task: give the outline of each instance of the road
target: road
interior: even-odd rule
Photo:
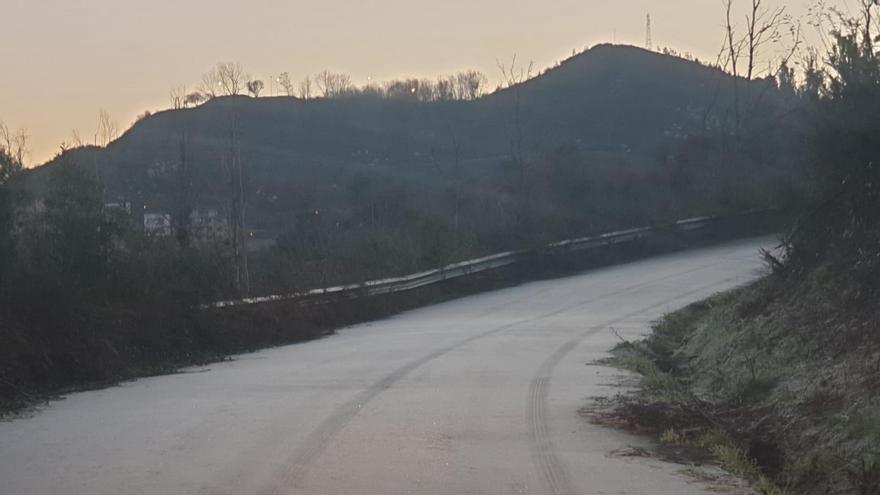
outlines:
[[[577,413],[593,396],[618,394],[620,371],[589,364],[604,356],[619,337],[634,338],[647,332],[649,323],[666,312],[753,279],[761,273],[757,249],[771,240],[753,239],[600,269],[566,278],[530,283],[415,310],[381,321],[350,327],[319,341],[271,349],[171,375],[142,379],[102,390],[73,394],[26,417],[0,423],[0,493],[17,495],[226,494],[649,494],[685,495],[711,492],[679,473],[681,467],[650,458],[621,459],[607,454],[626,445],[640,445],[646,440],[592,425]]]

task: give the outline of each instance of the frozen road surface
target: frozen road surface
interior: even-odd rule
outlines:
[[[615,378],[620,372],[589,364],[605,355],[621,335],[630,339],[646,333],[650,321],[669,311],[756,278],[761,266],[757,250],[770,239],[753,239],[605,268],[562,279],[536,282],[419,309],[382,321],[354,326],[319,341],[272,349],[172,375],[143,379],[103,390],[72,394],[27,417],[0,423],[0,495],[245,494],[653,494],[683,495],[709,492],[680,473],[681,467],[650,458],[618,458],[608,453],[645,440],[590,424],[577,413],[592,396],[618,394]]]

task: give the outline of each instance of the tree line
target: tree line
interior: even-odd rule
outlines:
[[[354,83],[350,75],[344,73],[325,70],[313,75],[308,75],[296,84],[288,72],[283,72],[268,81],[278,96],[294,97],[304,100],[318,98],[348,98],[365,97],[387,99],[398,99],[429,102],[473,101],[487,93],[488,78],[481,71],[467,70],[433,79],[427,78],[406,78],[377,83],[370,82],[360,86]],[[267,84],[264,80],[252,77],[238,62],[221,62],[205,73],[193,92],[187,91],[186,86],[174,87],[169,94],[172,110],[196,106],[216,97],[247,95],[256,98],[264,96]]]

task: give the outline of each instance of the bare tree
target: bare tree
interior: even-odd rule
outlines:
[[[325,70],[317,75],[315,81],[317,87],[324,98],[333,98],[343,96],[351,92],[352,88],[351,76],[341,73],[335,73]]]
[[[755,68],[762,48],[769,43],[778,42],[781,38],[780,28],[784,21],[785,7],[780,7],[772,10],[763,7],[762,0],[751,0],[751,6],[750,11],[746,18],[747,25],[746,42],[745,41],[748,62],[746,76],[746,80],[752,80],[755,75]]]
[[[240,64],[232,62],[220,62],[211,70],[203,75],[201,83],[199,87],[200,91],[209,98],[213,98],[219,95],[230,96],[240,95],[245,88],[249,77]]]
[[[316,75],[315,79],[315,83],[318,89],[322,94],[323,97],[329,97],[331,92],[331,87],[333,74],[326,70]]]
[[[447,76],[438,77],[436,81],[427,79],[420,79],[412,78],[385,82],[379,87],[368,85],[361,90],[361,94],[378,96],[391,99],[415,99],[423,102],[465,100],[474,100],[483,95],[485,86],[488,80],[484,74],[478,71],[470,70]]]
[[[185,100],[187,95],[185,86],[179,86],[171,89],[169,93],[169,97],[172,109],[177,110],[185,108],[186,104]]]
[[[71,132],[71,138],[73,145],[77,147],[81,147],[84,146],[84,143],[80,133],[78,129],[74,128]]]
[[[455,89],[456,85],[452,78],[443,77],[439,77],[435,85],[436,97],[437,101],[453,101],[456,97]]]
[[[757,77],[757,66],[767,45],[779,43],[783,38],[783,29],[787,24],[790,28],[790,33],[792,38],[791,49],[774,71],[771,64],[768,65],[768,82],[775,82],[780,70],[787,66],[801,44],[800,33],[800,26],[792,22],[785,12],[785,7],[770,9],[765,7],[762,0],[750,0],[749,9],[745,17],[745,33],[742,37],[737,34],[732,12],[734,0],[725,0],[725,43],[726,61],[724,65],[733,76],[734,96],[734,127],[735,135],[739,134],[743,118],[742,113],[742,99],[740,93],[740,76],[749,82]],[[759,104],[764,93],[763,92],[755,99],[748,98],[745,105],[748,113],[748,108]],[[744,62],[746,66],[744,74],[740,74],[740,62]]]
[[[8,155],[12,158],[19,168],[24,168],[26,157],[30,151],[28,142],[30,137],[24,128],[20,128],[13,132],[1,119],[0,122],[0,148],[4,149]]]
[[[26,160],[27,156],[30,152],[29,142],[30,136],[24,128],[19,128],[15,133],[13,137],[14,150],[13,152],[15,157],[19,164],[23,167],[26,165]]]
[[[97,138],[99,139],[98,143],[102,146],[107,146],[114,140],[115,140],[118,134],[118,124],[113,120],[108,112],[104,109],[100,109],[98,119]]]
[[[310,76],[306,76],[299,84],[299,94],[300,98],[305,99],[310,99],[312,96],[312,92],[313,82]]]
[[[259,98],[260,94],[264,87],[263,81],[259,80],[252,80],[247,83],[247,89],[250,94],[255,98]]]
[[[206,99],[211,99],[220,94],[220,88],[221,86],[218,73],[215,68],[203,74],[203,75],[198,88],[200,93],[205,96]]]
[[[731,73],[735,78],[739,76],[738,67],[738,62],[741,57],[743,49],[743,40],[736,35],[735,29],[735,25],[732,19],[733,0],[726,0],[725,6],[726,8],[726,40],[725,42],[727,54],[727,64]]]
[[[245,88],[246,82],[249,78],[240,64],[231,62],[222,62],[218,64],[216,69],[218,73],[219,81],[221,87],[226,95],[232,96],[240,94]]]
[[[437,97],[437,92],[435,84],[432,80],[422,79],[417,81],[416,96],[419,101],[426,102],[436,101]]]
[[[750,0],[749,10],[745,17],[745,34],[741,36],[737,34],[737,28],[733,18],[733,8],[734,0],[725,0],[725,35],[726,66],[731,74],[737,77],[741,76],[747,80],[754,80],[757,76],[757,68],[762,56],[762,52],[768,45],[778,43],[783,40],[785,27],[789,26],[794,48],[800,45],[800,28],[786,14],[785,7],[770,9],[765,7],[762,0]],[[744,62],[746,66],[744,73],[740,74],[740,62]],[[789,60],[792,56],[787,56],[785,60]]]
[[[289,74],[290,73],[284,72],[279,74],[276,81],[286,96],[290,97],[294,95],[294,87]]]
[[[393,99],[408,99],[413,100],[418,98],[419,87],[420,81],[416,79],[408,79],[404,80],[395,80],[384,83],[384,93],[386,98]]]
[[[502,83],[508,88],[516,86],[530,79],[531,79],[534,66],[534,61],[530,62],[527,67],[519,66],[517,64],[517,56],[515,53],[509,65],[499,60],[496,60],[496,64],[501,72],[502,78]]]
[[[880,5],[880,0],[860,0],[860,5],[862,21],[862,44],[865,49],[873,49],[875,41],[880,41],[874,35],[874,7]]]
[[[474,70],[470,70],[458,73],[455,77],[456,92],[460,100],[475,100],[482,96],[485,86],[488,81],[487,77],[481,72]],[[531,63],[526,76],[530,77],[531,69]]]

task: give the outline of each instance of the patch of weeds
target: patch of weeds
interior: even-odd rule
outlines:
[[[700,424],[682,428],[670,427],[663,431],[659,438],[660,442],[664,444],[708,450],[709,446],[714,444],[720,441],[717,435],[721,435],[718,430],[710,428],[704,424]]]
[[[645,340],[633,345],[650,357],[657,367],[666,372],[674,372],[678,370],[680,363],[676,354],[683,344],[690,338],[698,324],[708,313],[713,306],[710,300],[695,303],[679,311],[667,315],[653,324],[653,333]]]
[[[846,470],[847,477],[851,485],[858,495],[875,495],[880,493],[880,458],[875,454],[872,456],[867,456],[850,463]]]
[[[695,444],[696,445],[711,451],[715,446],[722,445],[729,445],[732,443],[728,436],[723,432],[717,429],[709,429],[701,432],[697,438]]]
[[[678,445],[687,445],[688,441],[686,435],[682,432],[673,428],[668,428],[661,435],[659,441],[665,444]]]
[[[773,483],[761,470],[756,462],[745,450],[740,447],[724,432],[715,428],[693,428],[685,430],[670,428],[661,433],[660,439],[661,443],[708,451],[711,455],[710,461],[729,473],[750,483],[755,491],[762,495],[789,495],[788,491]]]
[[[763,474],[753,459],[749,458],[745,451],[730,441],[726,439],[709,447],[721,468],[737,476],[747,480],[751,483],[755,491],[762,495],[790,495],[787,490],[777,485]]]
[[[705,428],[703,427],[686,426],[679,428],[668,428],[661,434],[659,439],[661,444],[657,449],[660,458],[669,462],[694,466],[713,465],[713,459],[710,452],[706,449],[699,446],[697,440]]]
[[[750,459],[746,455],[744,450],[727,442],[711,445],[710,450],[713,454],[720,465],[729,472],[741,477],[746,478],[750,475],[754,474],[756,467]]]
[[[725,432],[717,428],[696,428],[686,431],[668,429],[661,437],[661,441],[702,449],[711,453],[713,462],[720,466],[723,470],[749,482],[760,495],[786,495],[790,492],[776,485],[761,469],[756,460],[749,451],[742,448]]]
[[[835,300],[836,295],[815,272],[808,280],[788,281],[772,277],[748,287],[724,294],[668,315],[654,324],[654,331],[646,340],[621,343],[607,364],[638,373],[641,387],[637,394],[625,397],[612,414],[628,431],[651,434],[660,441],[654,453],[661,459],[726,471],[748,482],[761,495],[840,493],[850,495],[880,494],[880,417],[877,392],[880,380],[880,344],[874,347],[865,344],[866,335],[877,330],[880,312],[852,315]],[[862,338],[849,338],[847,332],[857,332]]]
[[[653,360],[643,355],[637,354],[621,357],[618,363],[621,367],[641,375],[641,392],[643,397],[649,401],[676,404],[686,404],[691,402],[692,397],[686,388],[671,374],[660,369]]]

